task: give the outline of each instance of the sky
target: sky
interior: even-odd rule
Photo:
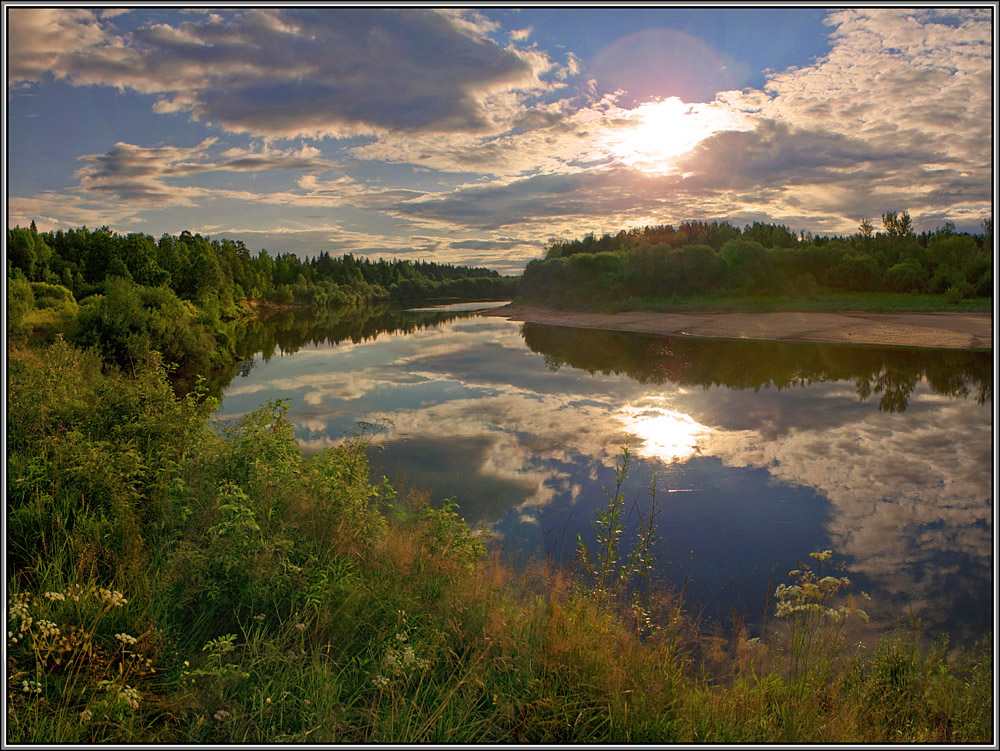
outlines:
[[[107,225],[119,233],[178,234],[183,230],[244,241],[249,249],[312,256],[321,251],[482,266],[517,274],[553,241],[687,220],[777,223],[816,234],[853,234],[864,216],[879,226],[882,212],[908,210],[919,233],[952,220],[960,231],[980,231],[980,221],[993,215],[994,4],[942,7],[757,7],[443,6],[288,6],[40,7],[7,3],[4,21],[8,91],[5,146],[7,227],[35,223],[40,231]]]

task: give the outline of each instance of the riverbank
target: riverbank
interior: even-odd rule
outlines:
[[[486,541],[463,521],[451,500],[439,506],[421,492],[397,493],[385,477],[371,485],[367,442],[360,435],[307,457],[300,449],[286,399],[273,400],[222,426],[208,419],[217,406],[201,389],[178,399],[154,357],[125,372],[106,365],[99,355],[58,338],[51,346],[22,342],[9,350],[8,536],[8,743],[38,745],[122,744],[425,743],[451,744],[986,743],[992,738],[991,635],[950,656],[948,639],[926,649],[916,622],[861,651],[853,637],[867,629],[851,600],[831,602],[846,580],[817,577],[833,553],[804,548],[790,587],[776,588],[768,629],[748,627],[735,612],[731,625],[706,622],[696,601],[663,583],[630,592],[623,571],[646,578],[643,532],[623,535],[621,517],[601,510],[612,545],[574,571],[545,562],[517,572],[487,552]],[[826,613],[832,620],[803,619],[799,613]],[[444,422],[436,424],[437,436],[455,435]]]
[[[482,315],[501,316],[511,320],[558,326],[638,332],[668,336],[840,343],[960,349],[992,349],[992,316],[987,313],[963,313],[941,312],[924,313],[818,312],[703,312],[677,313],[637,311],[608,313],[561,310],[529,305],[513,304],[488,311]]]

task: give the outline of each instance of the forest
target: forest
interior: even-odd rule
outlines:
[[[915,233],[908,211],[883,213],[881,231],[876,231],[872,220],[862,219],[856,234],[849,236],[816,236],[801,230],[797,235],[784,225],[755,222],[740,228],[726,222],[689,221],[675,227],[668,225],[648,226],[595,237],[592,233],[579,240],[551,242],[544,259],[529,262],[522,277],[522,295],[530,301],[554,301],[575,306],[593,306],[611,302],[625,310],[649,299],[670,300],[698,294],[739,295],[783,295],[795,298],[806,298],[827,292],[936,294],[948,303],[993,294],[992,219],[982,220],[982,234],[958,233],[951,221],[932,232]]]
[[[130,368],[148,351],[158,350],[167,362],[188,370],[213,367],[233,358],[233,344],[228,322],[244,317],[255,308],[279,309],[290,305],[317,308],[355,307],[375,301],[439,298],[496,299],[514,295],[519,280],[492,270],[421,261],[356,258],[351,253],[336,258],[325,252],[302,259],[292,253],[269,254],[265,249],[253,255],[242,241],[205,237],[185,231],[176,236],[165,233],[158,241],[142,233],[120,234],[105,226],[93,231],[83,228],[41,233],[32,227],[7,229],[8,327],[14,333],[31,331],[49,340],[58,331],[82,347],[96,347],[107,361]]]

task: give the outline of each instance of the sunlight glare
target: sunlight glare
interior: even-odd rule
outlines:
[[[687,104],[676,96],[665,99],[646,102],[631,110],[617,110],[614,115],[629,121],[626,125],[610,131],[605,137],[607,149],[624,164],[648,172],[672,172],[675,158],[690,151],[703,140],[717,132],[729,130],[746,130],[751,128],[744,115],[720,102]]]
[[[663,398],[651,397],[643,401],[652,403],[641,405],[626,405],[620,411],[619,417],[625,425],[625,430],[643,442],[634,448],[636,454],[650,458],[657,458],[668,463],[686,459],[698,452],[698,442],[711,432],[709,428],[699,423],[688,415],[668,409],[662,405]]]

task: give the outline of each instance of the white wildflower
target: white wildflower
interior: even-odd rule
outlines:
[[[118,607],[122,607],[128,602],[121,592],[101,588],[99,591],[99,596],[103,602],[111,606]]]
[[[61,631],[55,623],[47,620],[42,619],[38,621],[38,626],[41,638],[47,638],[60,635]]]
[[[130,706],[134,709],[138,708],[141,697],[141,693],[136,689],[126,684],[125,688],[119,689],[118,695]]]

